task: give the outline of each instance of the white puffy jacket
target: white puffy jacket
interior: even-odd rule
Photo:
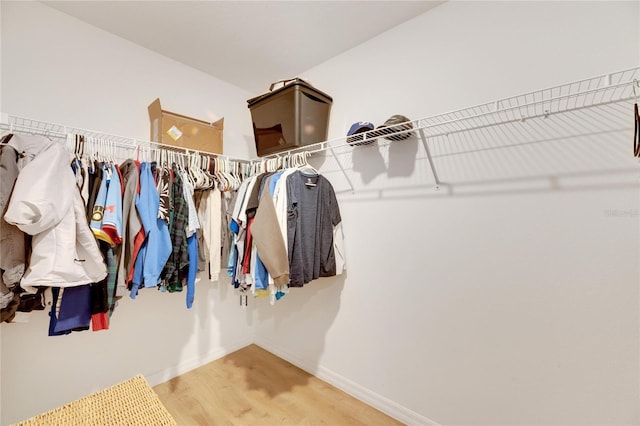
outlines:
[[[28,268],[21,281],[21,287],[28,292],[36,292],[35,286],[71,287],[101,281],[108,273],[101,253],[86,220],[83,202],[75,182],[75,178],[69,164],[69,155],[61,144],[42,137],[43,149],[38,150],[33,159],[20,171],[4,218],[7,222],[15,225],[25,233],[32,235],[32,251]],[[20,146],[15,146],[17,151],[21,152]],[[13,139],[9,145],[15,145]]]

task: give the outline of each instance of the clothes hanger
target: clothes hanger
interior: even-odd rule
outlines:
[[[69,149],[73,154],[73,158],[77,157],[78,145],[78,135],[76,134],[67,133],[65,141],[65,147],[68,151]],[[71,151],[71,150],[72,145],[73,146],[73,150]]]
[[[319,176],[319,172],[313,167],[308,163],[307,158],[312,154],[306,151],[301,153],[300,152],[300,157],[301,165],[299,169],[302,174],[306,176],[312,176],[316,177]],[[306,184],[309,186],[315,186],[315,183],[308,181]]]
[[[93,160],[92,156],[93,150],[93,144],[91,138],[86,138],[85,141],[87,149],[86,152],[86,157],[84,153],[83,152],[83,157],[85,157],[90,168],[91,167],[93,166]]]
[[[215,157],[214,162],[215,174],[217,178],[220,185],[220,190],[225,192],[229,190],[229,184],[223,169],[224,165],[222,159],[219,157]]]
[[[222,160],[221,158],[221,163],[224,177],[227,181],[227,191],[233,190],[235,186],[235,179],[232,172],[232,166],[228,159],[224,158]]]
[[[210,170],[211,164],[211,156],[209,155],[204,155],[202,158],[203,163],[202,168],[203,172],[207,179],[207,189],[213,189],[215,184],[215,180],[214,176],[211,172]]]
[[[207,189],[211,188],[212,184],[212,180],[211,176],[208,171],[208,163],[209,157],[207,156],[198,154],[198,160],[199,164],[197,166],[201,176],[203,180],[203,184],[202,189]]]
[[[109,140],[103,140],[103,155],[104,161],[107,165],[112,162],[111,161],[111,145]]]
[[[95,165],[95,163],[99,161],[98,158],[98,153],[99,147],[96,139],[92,138],[90,140],[91,143],[90,160],[93,165]]]
[[[237,163],[231,161],[227,159],[225,159],[225,160],[229,166],[229,174],[231,178],[231,189],[234,190],[238,189],[239,185],[239,178],[237,174]]]
[[[205,171],[205,175],[210,179],[210,182],[208,188],[213,189],[215,188],[215,185],[217,181],[217,178],[215,177],[214,168],[214,163],[213,158],[209,155],[208,155],[204,157],[205,164],[204,167]]]
[[[189,164],[188,171],[191,178],[194,189],[203,189],[206,181],[201,168],[199,156],[198,152],[192,152],[189,157]]]
[[[103,163],[107,163],[109,162],[108,143],[106,140],[102,139],[101,140],[101,154]]]
[[[196,165],[196,152],[191,153],[187,152],[187,159],[188,163],[187,172],[190,178],[192,185],[194,189],[199,189],[202,184],[202,179],[199,173],[199,169]]]
[[[80,158],[81,160],[84,159],[85,153],[85,139],[86,139],[84,135],[80,135],[80,145],[79,143],[80,151]]]
[[[0,140],[0,144],[5,144],[9,142],[12,139],[13,135],[13,127],[14,127],[13,123],[10,123],[9,129],[9,133],[3,136]]]
[[[156,167],[158,167],[158,162],[156,161],[157,153],[156,151],[152,151],[151,147],[147,146],[145,146],[144,148],[143,146],[143,151],[144,157],[147,162],[154,162],[156,163]]]
[[[96,149],[95,154],[96,152],[96,158],[98,162],[103,162],[103,144],[102,140],[96,139]]]
[[[240,187],[242,180],[240,163],[234,161],[233,164],[233,169],[235,181],[234,190],[236,190]]]
[[[109,163],[111,164],[115,164],[115,160],[116,154],[115,156],[116,147],[114,142],[109,140],[107,142],[108,149]]]

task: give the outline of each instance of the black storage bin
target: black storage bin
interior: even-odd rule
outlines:
[[[303,80],[297,79],[281,81],[285,85],[277,90],[273,90],[275,83],[271,85],[270,92],[251,99],[247,101],[252,117],[255,143],[258,156],[263,156],[302,146],[325,141],[327,137],[328,127],[332,98]]]

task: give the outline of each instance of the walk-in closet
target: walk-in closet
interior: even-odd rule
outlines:
[[[481,426],[640,425],[640,1],[148,1],[0,1],[0,12],[0,424],[202,424],[267,425],[276,424]]]

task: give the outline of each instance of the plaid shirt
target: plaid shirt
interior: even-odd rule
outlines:
[[[188,222],[188,206],[184,197],[182,180],[174,164],[173,169],[174,178],[171,190],[171,208],[169,222],[169,231],[172,243],[173,250],[163,271],[162,276],[166,283],[167,290],[170,292],[182,291],[182,280],[185,276],[186,270],[189,264],[186,230]]]

